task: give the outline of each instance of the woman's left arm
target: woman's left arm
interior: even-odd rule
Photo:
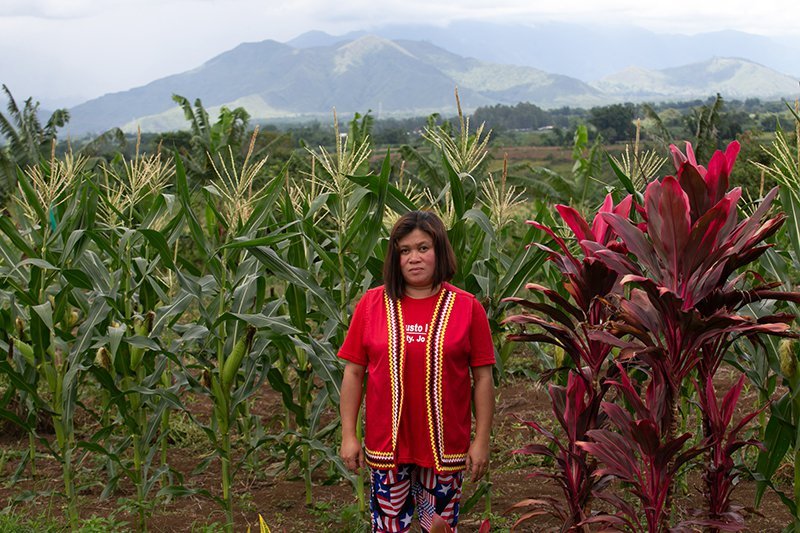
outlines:
[[[475,436],[469,448],[466,466],[474,483],[483,477],[488,470],[489,463],[490,447],[489,443],[493,418],[495,397],[492,371],[493,365],[485,365],[472,368],[476,425]]]

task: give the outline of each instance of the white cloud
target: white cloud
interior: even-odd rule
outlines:
[[[0,5],[0,17],[27,17],[51,19],[66,19],[83,17],[99,10],[108,9],[110,3],[99,3],[94,0],[4,0]]]

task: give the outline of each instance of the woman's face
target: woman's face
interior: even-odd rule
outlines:
[[[436,265],[436,260],[432,236],[418,228],[397,241],[400,260],[400,267],[406,285],[415,288],[426,288],[432,286]]]

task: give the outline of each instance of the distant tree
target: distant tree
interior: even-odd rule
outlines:
[[[479,107],[473,114],[473,120],[478,124],[485,122],[488,128],[496,131],[511,130],[534,130],[546,126],[553,125],[553,119],[550,114],[537,106],[528,102],[522,102],[512,106],[499,104],[492,106]]]
[[[635,107],[629,103],[597,107],[590,109],[589,123],[595,127],[600,135],[609,142],[619,142],[632,139],[635,134],[635,127],[634,123],[635,113]]]
[[[5,199],[10,190],[16,185],[16,173],[18,167],[22,168],[39,163],[43,155],[50,153],[53,142],[57,137],[57,130],[65,125],[69,120],[69,112],[65,109],[56,109],[43,127],[39,118],[39,102],[30,97],[25,101],[22,109],[18,106],[12,94],[6,85],[2,85],[2,89],[8,101],[7,108],[8,117],[0,112],[0,131],[5,141],[5,145],[0,148],[0,199],[5,204]]]
[[[328,146],[333,143],[333,129],[331,125],[324,125],[316,120],[305,124],[287,126],[286,131],[290,133],[296,146],[314,148],[318,146]]]
[[[371,110],[368,110],[363,116],[359,113],[355,113],[353,118],[349,124],[349,129],[347,134],[348,138],[348,144],[351,148],[355,146],[360,146],[368,137],[372,139],[372,132],[375,122],[374,118],[371,114]]]

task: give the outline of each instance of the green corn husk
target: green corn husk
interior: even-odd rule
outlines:
[[[792,381],[796,379],[798,371],[797,353],[795,340],[786,338],[781,340],[778,350],[781,372],[786,378]]]

